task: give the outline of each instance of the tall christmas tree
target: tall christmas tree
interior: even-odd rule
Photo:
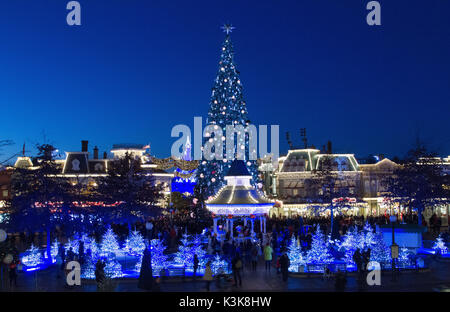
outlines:
[[[234,54],[230,34],[234,27],[225,24],[222,28],[226,34],[224,42],[222,46],[219,64],[219,68],[212,92],[209,112],[206,124],[221,127],[223,132],[222,137],[216,137],[214,133],[205,139],[211,143],[214,143],[223,150],[223,160],[215,158],[211,160],[206,159],[204,155],[197,171],[197,186],[202,192],[204,196],[209,196],[214,194],[224,183],[224,176],[231,165],[232,161],[236,158],[238,151],[244,153],[248,170],[253,175],[253,184],[259,181],[257,170],[257,165],[255,160],[249,160],[248,153],[257,151],[249,151],[249,144],[248,133],[244,136],[239,136],[234,140],[234,153],[226,150],[226,140],[231,140],[231,138],[226,138],[226,126],[241,126],[246,127],[250,122],[248,118],[248,114],[246,104],[243,98],[243,87],[239,77],[239,73],[233,59]]]

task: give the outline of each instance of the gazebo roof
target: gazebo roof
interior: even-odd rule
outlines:
[[[235,159],[232,163],[230,168],[225,176],[251,176],[244,162],[245,161]]]
[[[214,205],[248,205],[269,204],[273,206],[274,203],[266,198],[258,191],[254,188],[250,186],[232,186],[228,185],[228,186],[223,187],[213,199],[207,202],[207,206]]]

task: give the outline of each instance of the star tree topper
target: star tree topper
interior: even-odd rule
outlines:
[[[224,24],[221,28],[228,36],[233,30],[234,29],[236,28],[234,27],[230,24]]]

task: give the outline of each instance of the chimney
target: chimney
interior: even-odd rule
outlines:
[[[99,150],[97,146],[95,146],[93,150],[94,154],[93,152],[93,157],[94,159],[98,159],[99,154]]]
[[[103,159],[107,159],[108,157],[106,150],[103,154]]]
[[[82,147],[82,152],[88,152],[88,142],[87,140],[83,140],[81,141]]]
[[[332,154],[332,145],[331,141],[328,141],[327,144],[327,152],[328,154]]]

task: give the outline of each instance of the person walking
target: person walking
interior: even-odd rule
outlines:
[[[288,269],[290,265],[290,260],[286,253],[286,251],[284,251],[282,256],[280,258],[280,266],[282,275],[282,279],[285,283],[288,279]]]
[[[239,286],[242,286],[242,281],[240,271],[242,267],[242,260],[239,253],[236,253],[236,254],[232,261],[232,270],[234,279],[234,283],[233,286],[237,286],[239,280]]]
[[[199,260],[197,254],[194,254],[193,261],[193,276],[194,280],[196,279],[196,275],[199,264]]]
[[[205,268],[205,272],[203,276],[203,279],[206,283],[206,290],[209,291],[210,291],[210,286],[211,282],[213,279],[213,275],[211,267],[211,261],[208,261],[206,264]]]
[[[14,261],[10,264],[9,271],[9,279],[10,287],[12,287],[13,282],[14,284],[14,286],[17,287],[17,263],[18,262]]]
[[[253,244],[253,245],[251,249],[251,253],[252,271],[255,272],[257,268],[257,266],[259,256],[259,252],[257,244]]]
[[[272,261],[272,256],[273,250],[270,246],[268,242],[264,248],[264,254],[265,266],[265,270],[270,272],[271,265]]]

